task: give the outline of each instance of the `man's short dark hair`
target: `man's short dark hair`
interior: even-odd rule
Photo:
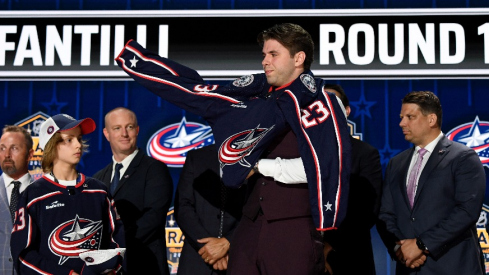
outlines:
[[[25,144],[27,148],[27,152],[29,152],[30,149],[33,149],[33,141],[31,136],[29,132],[23,127],[15,125],[7,125],[3,128],[2,133],[3,134],[4,134],[8,132],[15,132],[20,133],[24,136]]]
[[[410,103],[415,104],[419,106],[423,115],[435,114],[437,117],[437,125],[441,130],[442,120],[442,107],[439,98],[433,93],[429,91],[412,91],[405,96],[402,101],[402,104],[406,104]]]
[[[292,57],[297,53],[301,51],[305,53],[306,57],[304,63],[304,69],[309,71],[314,58],[314,43],[310,34],[300,26],[296,24],[288,23],[284,23],[282,24],[278,24],[270,28],[263,31],[259,34],[257,38],[258,43],[262,48],[266,40],[272,39],[277,41],[286,48],[288,49]]]
[[[340,85],[336,84],[325,84],[324,87],[326,89],[331,89],[337,91],[339,95],[338,97],[339,97],[345,108],[349,106],[350,106],[348,97],[346,95],[343,88]]]

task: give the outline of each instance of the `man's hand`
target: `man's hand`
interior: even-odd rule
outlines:
[[[226,255],[229,249],[230,243],[226,238],[222,238],[208,237],[209,238],[198,239],[197,242],[206,244],[198,252],[201,256],[204,261],[212,266],[217,261],[222,258]]]
[[[416,243],[416,239],[407,239],[399,241],[400,247],[396,253],[398,258],[406,267],[415,268],[421,266],[426,261],[426,257],[423,253],[423,251],[419,249]]]
[[[324,244],[324,248],[323,253],[324,251],[325,268],[325,272],[332,275],[333,273],[332,269],[327,259],[328,255],[333,249],[331,245],[328,244],[330,243],[325,242]]]
[[[425,262],[427,258],[428,257],[424,254],[422,254],[419,258],[415,259],[411,265],[410,268],[414,269],[415,268],[422,266]]]
[[[254,168],[253,170],[252,168],[246,178],[247,179],[248,179],[255,174]]]
[[[229,257],[227,254],[226,256],[220,259],[214,263],[213,268],[213,269],[218,270],[222,270],[220,271],[227,270],[228,259]]]

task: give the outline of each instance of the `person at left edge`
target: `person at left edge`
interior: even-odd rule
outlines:
[[[25,189],[32,181],[28,168],[29,161],[32,157],[34,152],[33,147],[33,142],[30,135],[24,127],[10,125],[4,127],[0,142],[0,165],[3,172],[0,178],[0,202],[3,206],[0,209],[0,243],[2,246],[0,257],[0,274],[14,274],[13,262],[10,252],[10,239],[13,221],[9,208],[18,206],[11,200],[14,189],[14,181],[20,182],[19,193],[22,193]]]
[[[44,150],[41,164],[44,175],[26,188],[20,198],[11,237],[11,250],[15,268],[20,274],[95,274],[87,264],[78,256],[82,253],[93,250],[120,248],[121,244],[115,240],[124,240],[118,235],[123,233],[122,223],[118,219],[110,196],[104,184],[77,171],[76,167],[88,146],[81,136],[93,132],[96,127],[94,121],[90,118],[77,120],[66,114],[58,114],[46,120],[40,127],[39,142],[39,148]],[[122,267],[119,261],[109,268],[112,275]]]
[[[112,161],[104,168],[96,173],[94,177],[104,182],[112,191],[116,206],[124,225],[127,250],[126,256],[127,264],[127,270],[124,274],[136,275],[141,274],[169,274],[169,269],[167,265],[165,231],[166,217],[173,197],[173,183],[168,168],[164,163],[145,155],[143,150],[137,148],[137,139],[139,128],[135,113],[127,108],[119,107],[107,113],[105,117],[105,127],[103,131],[106,138],[109,142],[113,154]],[[118,163],[122,164],[119,175],[119,182],[115,188],[113,180],[115,172],[114,168]]]

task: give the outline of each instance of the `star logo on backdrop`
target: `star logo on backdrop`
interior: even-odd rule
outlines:
[[[165,163],[171,167],[183,167],[187,152],[190,150],[203,147],[214,143],[214,138],[210,127],[199,123],[187,121],[184,116],[180,123],[168,125],[157,132],[149,139],[147,146],[147,151],[150,156]]]
[[[53,91],[53,95],[51,101],[49,102],[41,102],[41,104],[47,108],[47,113],[50,115],[55,115],[61,113],[61,109],[69,103],[65,102],[60,102],[57,100],[57,96],[55,91]]]
[[[481,133],[480,126],[480,122],[478,117],[477,116],[475,120],[472,125],[472,126],[469,131],[469,133],[459,138],[457,141],[464,144],[469,147],[476,147],[482,145],[484,145],[489,137],[489,131],[485,131],[484,133]]]
[[[391,149],[389,145],[389,144],[386,143],[383,149],[379,150],[380,155],[381,159],[381,164],[384,165],[388,164],[389,160],[400,152],[400,150],[398,149]]]
[[[328,200],[327,204],[323,205],[325,206],[325,211],[332,211],[332,205]]]
[[[178,148],[187,146],[191,144],[193,140],[199,139],[206,135],[211,131],[210,127],[202,128],[195,130],[189,132],[190,128],[187,128],[185,119],[183,120],[179,127],[174,135],[167,138],[164,142],[170,145],[169,148]]]
[[[370,118],[371,118],[370,109],[376,102],[372,101],[366,101],[363,91],[359,99],[359,101],[352,101],[351,100],[350,105],[355,107],[356,108],[355,115],[354,117],[358,117],[359,115],[363,116],[365,115]]]
[[[129,67],[133,68],[131,67],[136,67],[136,64],[139,60],[136,59],[136,56],[134,56],[133,59],[130,60],[131,66]]]
[[[175,219],[174,221],[173,216],[170,216],[170,219],[167,220],[167,222],[170,227],[174,227],[175,225]]]
[[[458,126],[449,131],[446,135],[448,139],[464,144],[468,147],[472,148],[478,155],[481,161],[484,166],[489,167],[489,121],[481,121],[477,115],[473,122],[466,123]]]

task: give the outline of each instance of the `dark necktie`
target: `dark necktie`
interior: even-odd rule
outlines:
[[[114,174],[111,185],[111,194],[114,195],[116,189],[118,184],[119,184],[120,176],[120,170],[123,166],[122,164],[118,163],[115,166]]]
[[[416,192],[416,181],[419,176],[421,168],[423,157],[427,151],[426,149],[422,148],[421,147],[418,151],[418,156],[416,161],[409,175],[407,188],[407,192],[411,208],[413,207],[414,200]]]
[[[18,181],[13,181],[14,186],[11,193],[10,203],[9,207],[11,216],[12,222],[14,222],[15,215],[16,209],[17,211],[17,206],[20,193],[19,191],[21,183]]]

